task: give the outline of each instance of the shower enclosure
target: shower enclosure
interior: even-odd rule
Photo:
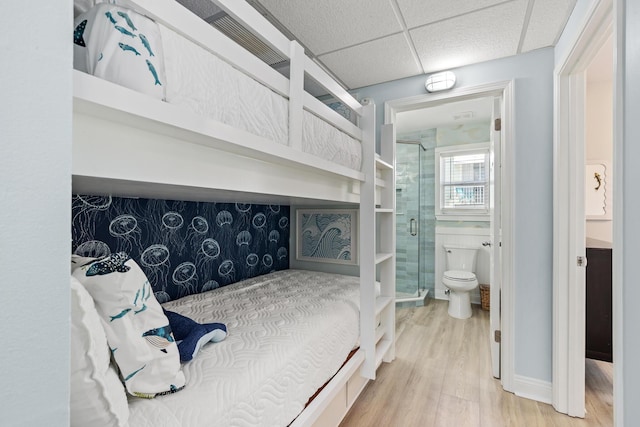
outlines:
[[[429,242],[434,240],[434,236],[428,237],[430,219],[429,208],[433,204],[433,200],[427,200],[428,194],[434,192],[428,188],[433,188],[433,184],[429,185],[429,181],[433,182],[433,166],[429,173],[428,166],[433,164],[433,151],[429,152],[420,140],[398,140],[396,148],[396,293],[396,302],[414,302],[418,305],[422,305],[429,292],[429,288],[433,289],[433,261],[428,257],[433,255],[433,244]]]

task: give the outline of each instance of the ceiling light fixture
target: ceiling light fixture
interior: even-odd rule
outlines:
[[[425,83],[425,88],[429,93],[451,89],[454,86],[456,81],[456,77],[454,73],[450,71],[442,72],[430,75],[427,79]]]

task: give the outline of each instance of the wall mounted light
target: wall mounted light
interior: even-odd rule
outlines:
[[[430,75],[427,79],[425,83],[425,88],[429,93],[451,89],[454,86],[456,81],[456,77],[454,73],[450,71],[442,72]]]

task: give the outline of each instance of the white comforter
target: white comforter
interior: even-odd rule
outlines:
[[[357,341],[359,333],[359,281],[357,277],[293,270],[287,270],[262,276],[209,292],[190,296],[164,304],[165,308],[188,316],[199,322],[222,322],[227,324],[229,335],[224,342],[205,345],[193,360],[182,366],[188,383],[183,391],[149,400],[135,399],[130,400],[130,426],[178,427],[219,426],[286,426],[302,411],[310,396],[336,373]]]

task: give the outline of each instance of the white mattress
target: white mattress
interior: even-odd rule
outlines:
[[[205,345],[193,360],[182,366],[188,383],[183,391],[149,400],[132,398],[130,402],[130,426],[178,427],[221,426],[286,426],[302,411],[310,396],[336,373],[357,341],[359,333],[359,279],[354,277],[295,270],[286,270],[251,279],[206,293],[190,296],[164,304],[165,308],[188,316],[199,322],[222,322],[227,324],[229,335],[223,342]]]
[[[230,65],[206,50],[164,26],[160,25],[164,49],[166,78],[166,100],[171,103],[183,106],[198,114],[288,146],[288,100]],[[303,122],[303,151],[355,170],[360,170],[361,160],[361,146],[360,142],[314,115],[305,111]]]
[[[198,114],[266,138],[281,144],[288,144],[288,101],[268,88],[234,68],[226,62],[166,27],[159,25],[163,42],[165,61],[165,70],[167,78],[166,97],[167,102],[185,107]]]
[[[313,114],[305,110],[303,118],[303,151],[355,170],[360,170],[361,166],[362,150],[361,143]]]

